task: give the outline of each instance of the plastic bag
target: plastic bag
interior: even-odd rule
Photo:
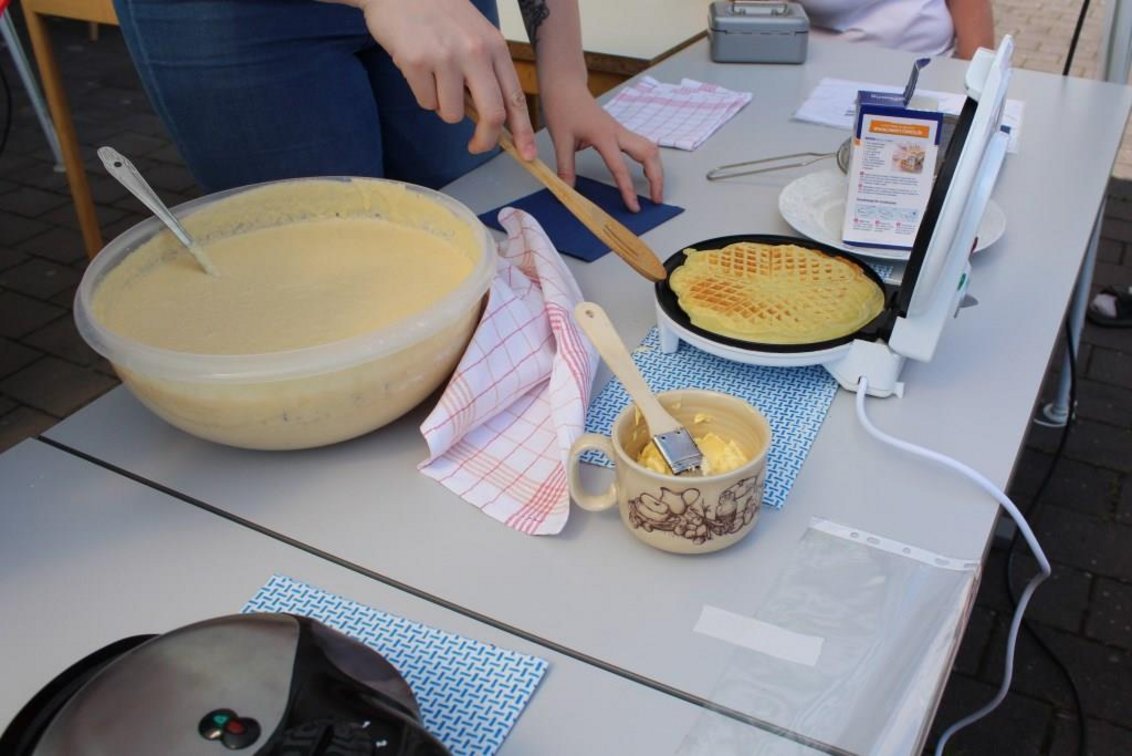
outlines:
[[[958,644],[957,629],[974,599],[978,562],[946,558],[905,544],[824,520],[813,520],[762,607],[756,611],[750,628],[759,635],[767,625],[817,651],[814,655],[756,651],[737,637],[734,660],[710,697],[721,708],[743,714],[747,721],[717,713],[704,713],[679,749],[680,754],[739,753],[798,755],[825,753],[887,754],[920,752],[920,736],[939,696],[938,669],[948,664]],[[744,732],[761,728],[761,734]]]

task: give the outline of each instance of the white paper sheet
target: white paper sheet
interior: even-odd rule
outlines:
[[[887,92],[901,92],[903,87],[825,77],[822,79],[809,96],[795,112],[793,117],[798,120],[830,126],[848,131],[853,129],[857,93],[861,90]],[[1007,152],[1017,153],[1024,111],[1023,101],[1007,99],[1004,110],[1003,124],[1011,128],[1011,137]],[[917,95],[937,99],[941,113],[959,115],[965,100],[965,95],[927,90],[917,90]]]

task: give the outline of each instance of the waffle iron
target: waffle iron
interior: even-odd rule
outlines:
[[[870,396],[902,396],[905,385],[898,378],[906,358],[930,362],[946,324],[955,316],[965,299],[970,277],[970,255],[975,246],[978,227],[1006,154],[1010,131],[1001,125],[1011,71],[1012,38],[1007,34],[996,51],[979,49],[968,68],[965,83],[967,96],[945,152],[900,284],[886,287],[871,267],[845,252],[808,239],[754,234],[723,237],[687,245],[695,249],[710,249],[738,241],[797,244],[851,260],[885,290],[886,307],[880,315],[857,332],[833,341],[785,346],[754,343],[725,337],[694,326],[680,307],[666,280],[655,284],[656,311],[660,349],[668,354],[676,351],[682,342],[725,359],[751,364],[785,367],[823,365],[846,390],[856,391],[861,376],[867,377]],[[670,256],[664,264],[669,273],[684,262],[683,250]]]
[[[665,347],[665,333],[674,334],[681,340],[705,350],[742,362],[780,366],[800,366],[824,363],[848,352],[852,341],[859,339],[874,341],[885,337],[891,332],[892,310],[890,303],[895,299],[895,288],[886,285],[872,267],[850,254],[825,244],[805,238],[760,234],[741,234],[714,238],[690,246],[694,249],[718,249],[733,243],[746,242],[774,245],[791,244],[815,250],[841,259],[858,269],[885,292],[886,307],[878,316],[858,330],[835,339],[819,342],[792,344],[769,344],[752,342],[724,336],[696,326],[680,305],[666,278],[655,285],[658,319],[663,323],[661,345],[665,352],[676,351]],[[681,250],[663,262],[666,270],[670,275],[685,262],[687,251]]]
[[[445,747],[422,727],[417,704],[408,684],[382,656],[361,643],[308,618],[284,614],[240,614],[203,621],[162,635],[135,635],[102,648],[71,666],[40,691],[17,715],[0,738],[0,754],[7,756],[81,754],[122,756],[128,754],[196,754],[214,756],[233,751],[254,754],[316,754],[392,756],[449,756]]]

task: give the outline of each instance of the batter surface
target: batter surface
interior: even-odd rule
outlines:
[[[170,255],[142,246],[105,278],[96,293],[94,305],[95,317],[111,330],[153,346],[179,351],[214,354],[248,354],[287,350],[322,344],[366,333],[426,309],[454,289],[472,272],[473,262],[455,244],[424,230],[376,218],[328,218],[289,223],[210,240],[201,245],[221,275],[205,276],[187,254]]]

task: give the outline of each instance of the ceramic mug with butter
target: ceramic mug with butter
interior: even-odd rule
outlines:
[[[618,505],[622,521],[635,537],[654,547],[676,553],[705,553],[720,550],[737,542],[753,529],[762,503],[772,431],[765,417],[748,403],[736,397],[712,391],[689,389],[659,393],[660,403],[686,427],[706,454],[707,475],[676,476],[664,470],[663,462],[654,462],[651,451],[645,451],[651,440],[646,424],[632,403],[613,422],[611,436],[591,433],[582,434],[571,447],[568,469],[570,496],[581,508],[596,512]],[[584,489],[580,474],[580,455],[591,449],[605,454],[614,463],[614,480],[607,490],[597,495]]]

